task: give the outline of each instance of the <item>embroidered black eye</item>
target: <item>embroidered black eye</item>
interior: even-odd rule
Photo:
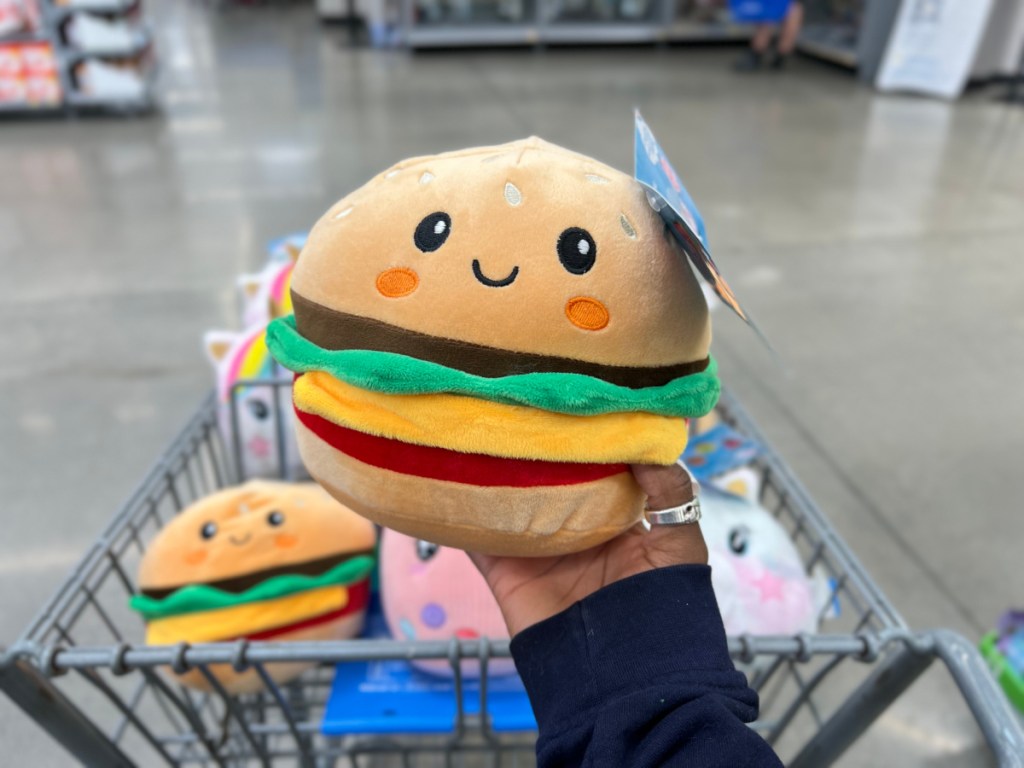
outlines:
[[[416,552],[419,559],[424,562],[429,561],[436,554],[439,549],[439,545],[422,540],[417,540],[416,545]]]
[[[269,408],[262,400],[249,400],[246,404],[253,417],[261,421],[265,420],[269,415]]]
[[[206,540],[212,539],[216,534],[218,529],[216,524],[212,522],[206,522],[200,530],[200,534],[203,539]]]
[[[279,511],[273,511],[268,514],[266,519],[268,524],[275,527],[284,524],[285,516]]]
[[[738,555],[742,555],[747,551],[748,547],[750,531],[746,526],[739,526],[730,530],[729,537],[729,546],[732,552]]]
[[[563,267],[572,274],[581,275],[589,271],[594,265],[597,253],[596,243],[590,233],[581,228],[572,227],[563,231],[559,237],[557,244],[558,257]]]
[[[420,251],[429,253],[437,250],[446,242],[451,230],[451,217],[445,212],[435,212],[424,218],[416,228],[413,239],[416,246]]]

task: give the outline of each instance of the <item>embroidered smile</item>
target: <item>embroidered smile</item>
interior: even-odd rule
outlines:
[[[477,280],[483,284],[490,287],[503,287],[512,284],[518,276],[519,270],[518,265],[513,267],[512,271],[505,277],[501,279],[492,279],[483,274],[479,260],[474,259],[472,263],[473,273]]]

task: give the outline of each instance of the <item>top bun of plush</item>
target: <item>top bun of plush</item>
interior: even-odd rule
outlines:
[[[295,269],[292,285],[297,331],[323,349],[377,349],[422,357],[486,377],[547,370],[586,373],[629,387],[657,386],[705,366],[711,337],[707,306],[690,266],[636,181],[611,167],[534,137],[499,146],[477,148],[407,160],[385,171],[332,207],[314,227]]]

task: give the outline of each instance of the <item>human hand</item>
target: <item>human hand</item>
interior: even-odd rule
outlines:
[[[539,558],[500,557],[469,553],[491,589],[501,609],[511,636],[532,625],[558,613],[606,585],[652,569],[681,564],[707,564],[708,552],[698,524],[655,526],[648,532],[639,524],[612,540],[591,549],[563,556]],[[648,497],[647,507],[654,510],[672,508],[693,498],[692,481],[681,466],[632,465],[631,469],[637,482]]]

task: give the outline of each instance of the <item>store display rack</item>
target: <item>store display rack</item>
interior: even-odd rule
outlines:
[[[142,0],[6,0],[6,9],[20,9],[26,15],[24,28],[0,34],[0,113],[26,115],[65,115],[80,111],[99,111],[124,114],[138,114],[150,111],[155,105],[155,64],[153,32],[143,18]],[[75,24],[91,26],[90,35],[71,35],[70,28]]]
[[[805,21],[798,39],[797,48],[800,52],[858,72],[862,79],[873,82],[901,4],[890,0],[803,0],[805,9]]]
[[[750,38],[753,26],[733,21],[727,0],[401,0],[401,30],[404,43],[410,48],[632,44],[686,42],[740,42]],[[901,3],[888,0],[804,0],[805,20],[798,42],[799,52],[855,70],[866,80],[873,80]]]
[[[696,3],[692,0],[517,0],[478,1],[470,0],[401,0],[402,37],[409,48],[570,45],[640,44],[645,43],[736,41],[748,39],[752,31],[750,25],[732,23],[725,3]]]

